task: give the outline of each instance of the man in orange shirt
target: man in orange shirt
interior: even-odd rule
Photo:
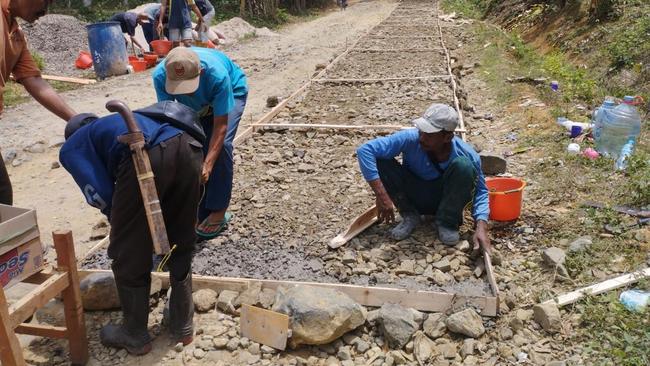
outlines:
[[[6,84],[11,74],[17,83],[22,84],[28,93],[42,105],[50,111],[65,121],[69,120],[76,113],[51,87],[47,82],[42,79],[40,72],[28,49],[25,37],[15,18],[20,18],[30,23],[45,15],[49,6],[54,0],[0,0],[2,15],[0,22],[0,83],[0,115],[3,109],[3,100],[2,95]],[[11,184],[3,160],[0,158],[0,203],[12,205],[13,199]]]

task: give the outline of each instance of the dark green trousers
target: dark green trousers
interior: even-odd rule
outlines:
[[[438,223],[450,229],[457,229],[462,224],[464,208],[472,201],[476,185],[477,174],[476,169],[471,160],[465,157],[457,157],[447,167],[440,178],[433,180],[425,180],[418,177],[407,168],[403,166],[394,159],[377,159],[377,165],[381,181],[401,214],[416,213],[423,215],[435,215]]]

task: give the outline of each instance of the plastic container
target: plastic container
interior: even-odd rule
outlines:
[[[151,45],[153,52],[162,57],[166,56],[171,50],[172,48],[172,42],[167,40],[155,40],[151,42]]]
[[[497,177],[494,178],[486,178],[486,184],[489,194],[489,199],[490,219],[497,221],[512,221],[518,219],[521,213],[522,202],[523,198],[523,191],[527,183],[519,178]]]
[[[592,125],[593,123],[592,135],[597,146],[599,143],[600,137],[601,135],[604,117],[607,112],[606,111],[612,109],[616,107],[616,102],[611,99],[606,99],[601,106],[595,109],[592,116]]]
[[[629,139],[627,143],[623,147],[620,152],[615,164],[615,169],[621,171],[626,169],[629,163],[629,159],[633,153],[636,142],[634,139]]]
[[[619,295],[619,300],[628,310],[633,311],[643,311],[648,304],[650,304],[650,292],[646,292],[638,290],[626,290]]]
[[[75,67],[81,69],[87,69],[91,67],[93,63],[92,61],[92,57],[90,53],[86,51],[80,51],[78,56],[75,62]]]
[[[641,124],[641,118],[635,106],[633,105],[635,98],[631,96],[626,96],[621,104],[610,110],[603,112],[603,123],[600,137],[599,152],[614,159],[618,159],[622,149],[631,140],[635,141],[640,132]]]
[[[130,65],[133,67],[134,72],[139,72],[144,71],[147,69],[147,65],[146,61],[137,59],[135,60],[129,60]]]
[[[145,53],[143,57],[144,57],[144,61],[146,62],[148,68],[155,66],[158,60],[158,55],[151,53]]]
[[[588,130],[592,127],[592,123],[574,122],[576,121],[569,120],[564,117],[558,117],[557,119],[557,123],[561,126],[565,128],[569,131],[573,133],[574,128],[579,127],[580,129],[579,133],[578,134]]]
[[[89,47],[96,76],[101,79],[111,76],[126,74],[128,62],[126,46],[119,22],[101,22],[87,25]]]

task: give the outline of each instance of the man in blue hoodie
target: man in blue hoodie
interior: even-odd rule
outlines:
[[[128,132],[123,119],[118,113],[99,118],[90,114],[82,114],[74,117],[66,124],[65,135],[66,141],[60,152],[61,165],[73,176],[89,204],[99,209],[108,217],[111,228],[108,255],[112,260],[112,267],[123,313],[122,325],[107,325],[101,329],[100,338],[103,344],[113,347],[124,348],[130,353],[139,355],[148,353],[151,349],[151,339],[147,330],[149,309],[153,246],[140,190],[129,147],[117,139]],[[172,292],[168,303],[170,332],[175,342],[191,343],[193,335],[192,323],[193,313],[191,263],[195,237],[196,212],[199,200],[202,156],[202,145],[187,133],[169,124],[145,116],[135,111],[136,120],[144,135],[169,240],[175,247],[168,262]],[[192,110],[184,115],[195,116]]]
[[[222,52],[211,49],[194,47],[190,48],[179,47],[172,50],[167,56],[164,63],[160,63],[152,74],[153,82],[159,101],[174,100],[189,106],[197,112],[209,143],[204,145],[204,161],[202,169],[202,180],[206,185],[206,190],[200,205],[198,216],[200,222],[195,232],[203,239],[212,239],[224,230],[232,216],[227,210],[231,198],[233,178],[233,141],[247,101],[248,89],[245,73]]]
[[[398,225],[391,230],[391,236],[397,240],[407,239],[420,221],[420,215],[434,215],[439,239],[444,245],[455,245],[459,240],[459,227],[462,223],[464,207],[471,205],[476,228],[473,240],[475,250],[480,246],[489,252],[490,244],[487,227],[487,222],[489,213],[488,194],[478,155],[469,145],[454,135],[458,122],[458,114],[452,107],[442,104],[432,104],[422,117],[413,121],[416,128],[404,130],[385,137],[381,137],[370,141],[358,148],[357,153],[362,174],[375,193],[379,222],[394,222],[394,206],[399,210],[402,220]],[[402,164],[394,158],[402,154]]]

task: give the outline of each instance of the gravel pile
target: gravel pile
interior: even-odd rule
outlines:
[[[79,76],[87,71],[76,69],[74,64],[79,52],[83,50],[88,50],[88,43],[85,23],[71,16],[55,14],[50,14],[41,18],[32,24],[26,23],[20,24],[27,38],[29,45],[31,51],[39,54],[45,59],[45,73],[62,76]]]

